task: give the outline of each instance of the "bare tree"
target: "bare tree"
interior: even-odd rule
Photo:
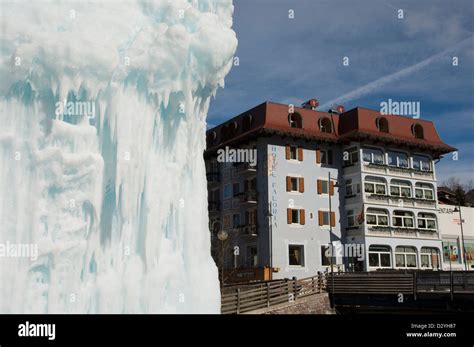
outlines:
[[[460,178],[450,177],[450,178],[442,182],[441,186],[444,186],[451,190],[454,194],[457,204],[462,205],[462,206],[466,205],[466,194],[473,189],[473,181],[471,180],[468,182],[463,184],[459,179]]]

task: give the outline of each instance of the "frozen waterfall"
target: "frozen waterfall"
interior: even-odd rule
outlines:
[[[206,178],[202,156],[205,145],[206,116],[211,98],[230,70],[237,43],[232,26],[232,0],[200,0],[104,1],[59,1],[1,2],[0,131],[0,313],[220,313],[220,300],[217,269],[210,255],[210,236],[208,230]]]

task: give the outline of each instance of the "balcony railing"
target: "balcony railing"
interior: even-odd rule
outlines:
[[[247,224],[245,225],[239,226],[239,229],[242,235],[251,236],[257,236],[258,234],[258,228],[256,224]]]
[[[234,164],[234,166],[236,170],[239,174],[256,174],[257,170],[257,166],[253,165],[250,164],[252,163],[245,162],[241,162],[243,163],[238,163]]]
[[[372,193],[366,193],[367,200],[371,200],[384,201],[387,203],[391,203],[394,199],[396,201],[392,203],[398,205],[398,201],[401,200],[411,203],[412,206],[418,205],[435,207],[436,205],[436,201],[434,200],[422,199],[414,197],[395,196],[391,195]]]
[[[238,194],[237,195],[241,203],[257,203],[257,192],[254,190],[247,190],[249,191],[245,191]]]
[[[431,170],[423,170],[412,168],[393,166],[387,164],[383,164],[371,163],[364,162],[364,166],[368,171],[377,172],[384,172],[388,174],[392,174],[404,176],[415,176],[424,177],[428,176],[433,177],[434,172]]]
[[[438,234],[437,230],[433,230],[417,228],[396,227],[388,226],[376,226],[368,225],[367,230],[368,234],[376,235],[397,237],[424,238],[431,238],[435,239],[439,238],[439,234]]]

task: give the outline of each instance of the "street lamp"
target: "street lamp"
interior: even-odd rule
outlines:
[[[221,244],[221,286],[225,285],[224,284],[224,243],[228,238],[228,232],[222,229],[217,233],[217,238],[220,240]]]
[[[459,216],[461,231],[461,237],[462,247],[461,245],[462,253],[462,258],[464,263],[465,269],[465,271],[468,271],[467,263],[466,259],[465,250],[465,246],[463,230],[463,222],[462,218],[461,205],[458,205],[454,210],[454,212],[459,212]]]

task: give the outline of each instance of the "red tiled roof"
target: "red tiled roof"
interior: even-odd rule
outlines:
[[[226,122],[207,131],[208,137],[208,151],[212,151],[222,146],[233,145],[252,136],[258,136],[263,133],[277,134],[330,142],[355,140],[357,141],[393,143],[402,146],[415,147],[430,152],[436,157],[442,154],[452,152],[456,149],[444,143],[439,136],[432,121],[416,119],[395,115],[382,115],[377,111],[358,107],[340,114],[341,115],[297,107],[293,108],[293,113],[300,115],[302,120],[302,128],[293,128],[289,126],[288,118],[290,111],[289,105],[280,104],[271,102],[265,102],[231,119]],[[321,117],[328,118],[332,125],[332,133],[321,132],[319,121]],[[390,132],[386,133],[378,131],[377,122],[378,117],[385,117],[388,122]],[[414,138],[411,127],[415,124],[419,124],[423,129],[423,139]],[[250,128],[245,129],[245,124],[251,116],[252,120]]]

